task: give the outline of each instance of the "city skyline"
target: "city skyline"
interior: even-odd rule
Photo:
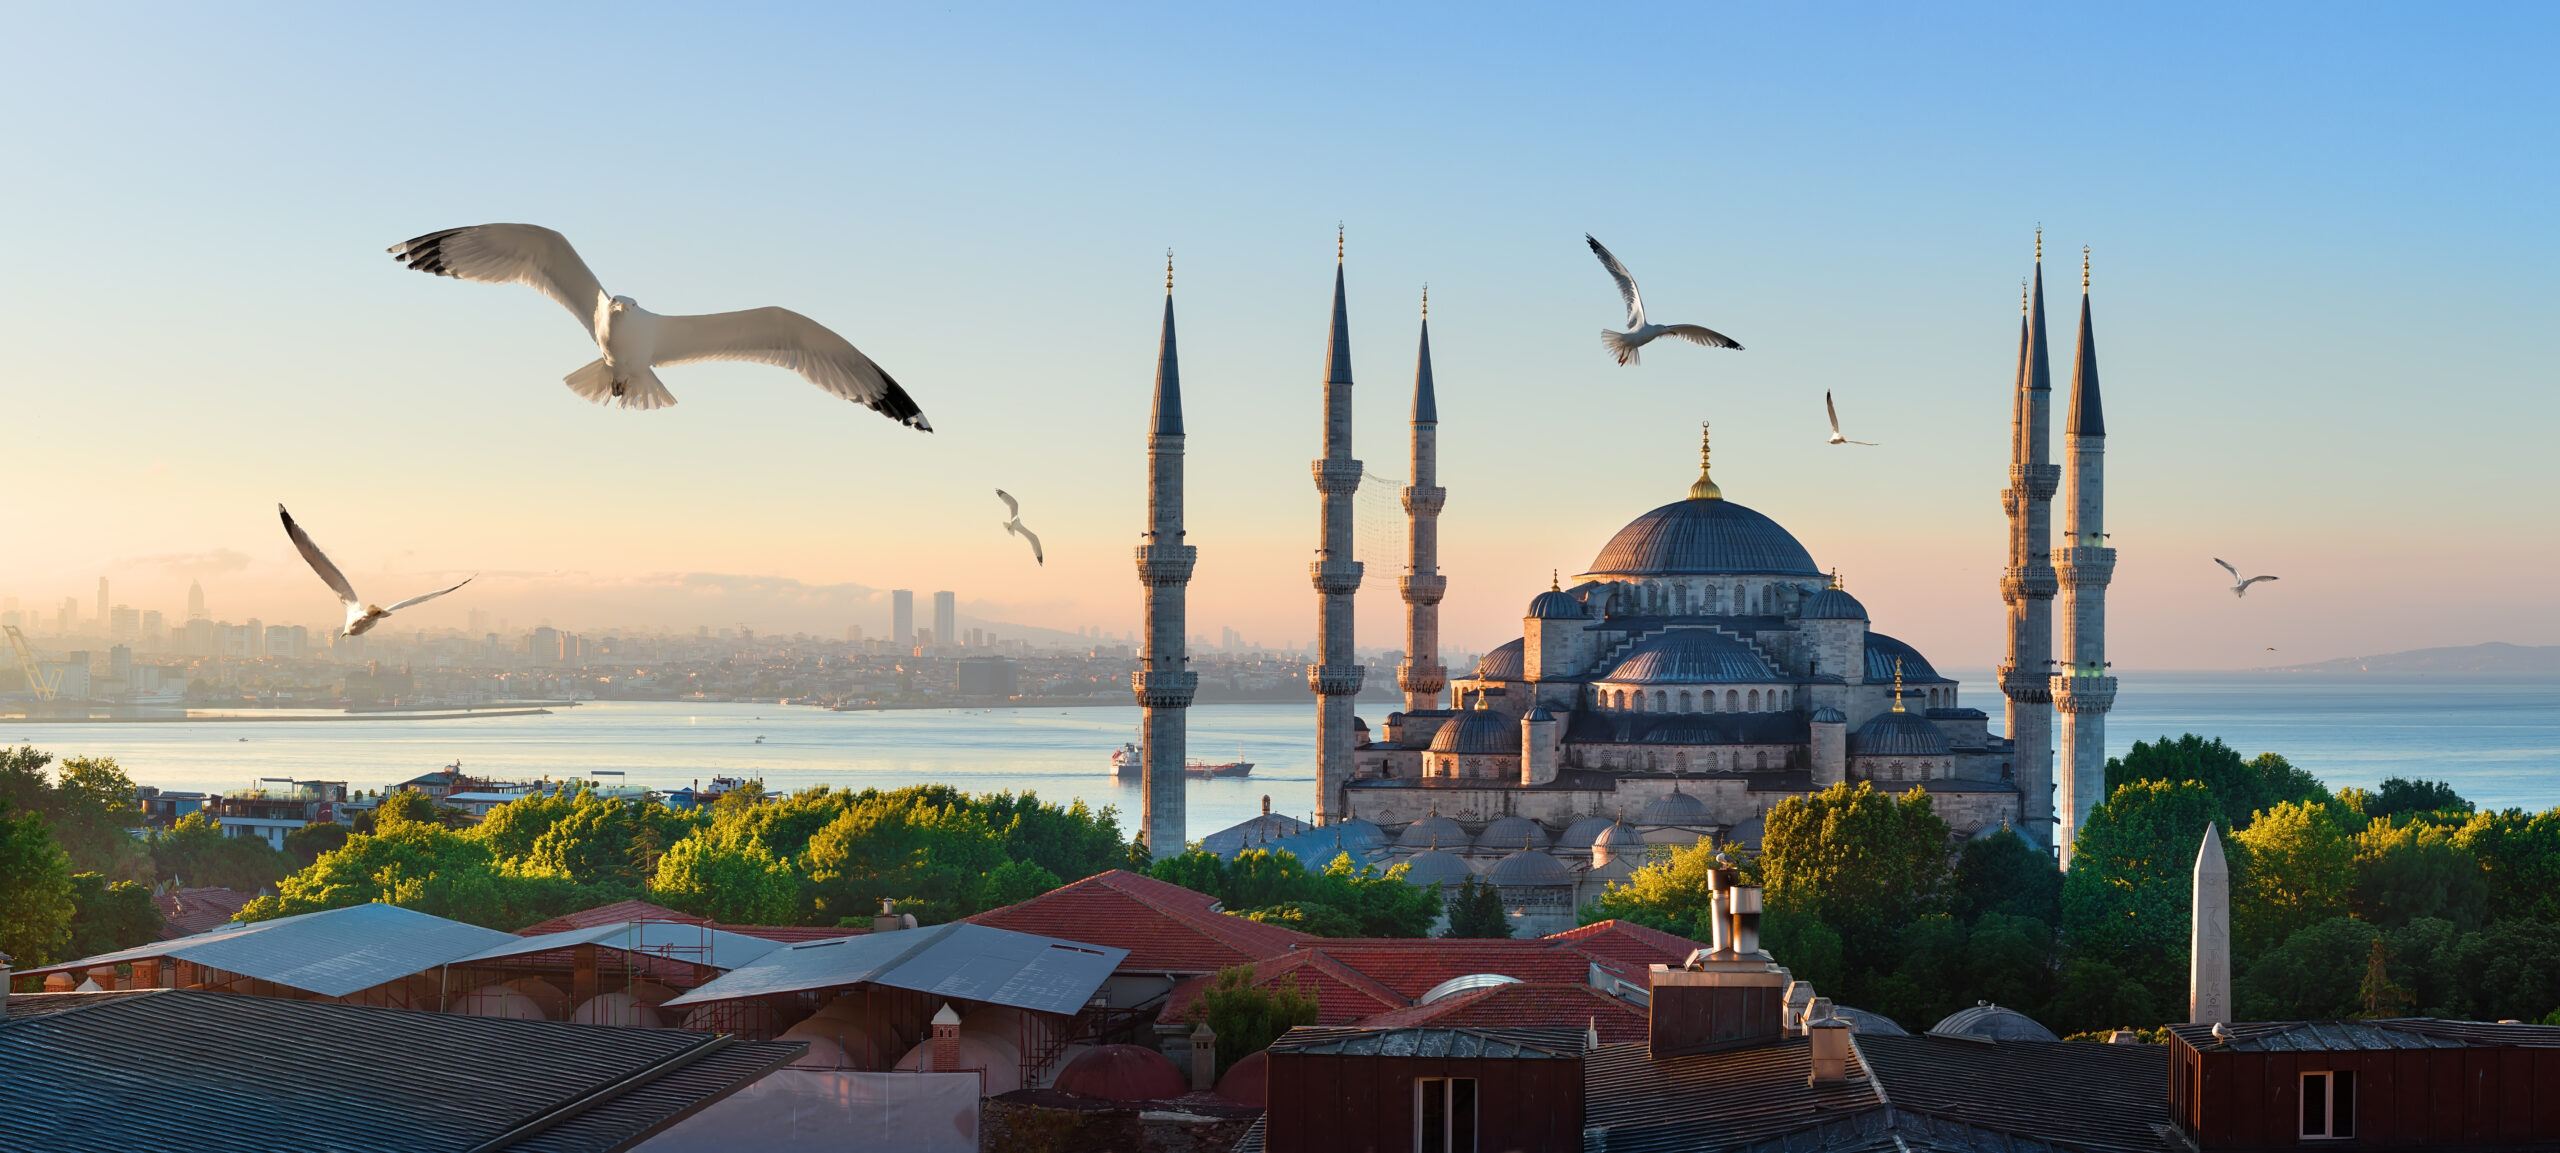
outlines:
[[[2312,10],[2062,15],[2029,31],[1990,14],[1718,17],[1720,36],[1824,49],[1812,70],[1727,54],[1688,68],[1685,14],[1605,68],[1547,41],[1531,19],[1375,14],[1022,17],[1000,31],[919,14],[764,13],[713,26],[676,18],[613,36],[635,53],[698,44],[701,64],[618,92],[645,116],[741,123],[740,156],[816,131],[847,140],[863,162],[687,164],[600,200],[570,128],[520,105],[576,106],[564,77],[481,93],[355,64],[389,17],[175,14],[150,31],[101,33],[80,11],[31,14],[29,36],[62,45],[0,83],[55,116],[13,130],[37,166],[0,203],[49,227],[15,236],[0,373],[22,384],[20,440],[102,468],[22,502],[0,589],[42,615],[112,579],[117,603],[172,614],[197,579],[220,616],[327,625],[335,611],[267,517],[286,498],[364,586],[481,571],[479,582],[403,623],[456,628],[473,613],[567,628],[735,626],[829,634],[887,619],[887,589],[959,589],[963,617],[1130,635],[1140,622],[1127,577],[1164,246],[1179,250],[1190,360],[1192,631],[1307,647],[1315,613],[1303,579],[1317,524],[1301,485],[1317,440],[1330,232],[1344,221],[1356,371],[1375,383],[1409,381],[1421,283],[1433,285],[1447,644],[1478,651],[1509,638],[1550,570],[1585,565],[1616,525],[1684,490],[1695,420],[1717,422],[1718,476],[1731,498],[1783,522],[1909,640],[1969,668],[1997,659],[2009,306],[2038,221],[2059,254],[2090,244],[2110,334],[2110,527],[2123,558],[2109,598],[2118,668],[2246,667],[2486,640],[2560,643],[2560,543],[2528,532],[2560,466],[2527,451],[2471,451],[2487,415],[2529,429],[2556,415],[2532,321],[2551,297],[2549,91],[2523,81],[2544,13],[2360,20]],[[785,302],[841,329],[906,382],[939,431],[910,435],[768,370],[698,365],[669,371],[683,405],[654,415],[591,410],[556,381],[577,340],[527,292],[403,277],[381,247],[432,227],[526,219],[567,231],[610,284],[667,309]],[[1748,352],[1664,348],[1623,370],[1593,347],[1616,302],[1579,240],[1589,230],[1643,271],[1659,308],[1713,320]],[[1394,385],[1361,392],[1353,451],[1376,482],[1402,485],[1405,395]],[[590,31],[540,14],[510,14],[523,34],[454,67],[511,76]],[[1517,463],[1557,425],[1610,469],[1562,492]],[[719,49],[751,40],[790,55],[873,44],[866,71],[748,68]],[[1374,572],[1357,604],[1360,637],[1400,636],[1402,602]],[[1881,449],[1825,447],[1818,394],[1828,388]],[[1000,486],[1037,512],[1047,566],[1001,531]],[[1594,150],[1636,106],[1696,129]],[[437,138],[456,155],[430,172],[364,140]],[[2219,582],[2215,554],[2285,580],[2239,602]],[[2498,575],[2448,599],[2428,557]],[[1249,63],[1201,49],[1242,34],[1276,46]],[[1089,95],[1074,112],[1038,108],[1027,94],[1064,85]],[[213,234],[239,256],[171,261]],[[1124,196],[1133,169],[1156,177],[1152,196]],[[967,61],[926,47],[966,33]]]

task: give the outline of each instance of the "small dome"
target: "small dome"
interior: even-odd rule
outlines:
[[[1583,619],[1588,615],[1584,603],[1570,594],[1552,588],[1533,597],[1525,616],[1535,619]]]
[[[1500,851],[1505,852],[1529,849],[1543,850],[1549,847],[1549,839],[1542,827],[1527,818],[1507,815],[1492,822],[1475,839],[1475,847],[1489,852]]]
[[[1442,728],[1429,745],[1430,752],[1467,755],[1484,754],[1519,754],[1522,740],[1516,720],[1505,714],[1483,709],[1470,709]]]
[[[1448,818],[1432,815],[1409,825],[1397,836],[1396,843],[1400,848],[1426,850],[1431,849],[1462,849],[1472,845],[1472,840],[1458,823]]]
[[[2022,1013],[1983,1001],[1949,1015],[1930,1029],[1931,1034],[1979,1037],[1995,1041],[2020,1041],[2051,1042],[2059,1040],[2051,1031]]]
[[[1603,832],[1614,826],[1615,822],[1609,818],[1595,815],[1582,818],[1570,825],[1555,841],[1555,848],[1559,850],[1588,850]]]
[[[1512,853],[1498,861],[1489,872],[1489,879],[1498,886],[1547,887],[1571,886],[1573,882],[1571,871],[1549,854],[1542,851],[1530,850]]]
[[[1834,707],[1825,706],[1816,710],[1809,718],[1810,723],[1821,724],[1836,724],[1845,725],[1847,720],[1846,716]]]
[[[1599,679],[1612,682],[1649,683],[1762,682],[1777,679],[1777,674],[1747,645],[1718,630],[1699,628],[1677,628],[1637,645],[1630,654]]]
[[[1828,620],[1865,621],[1870,619],[1862,604],[1842,588],[1833,587],[1821,590],[1802,603],[1799,615],[1802,620]]]
[[[1614,849],[1622,851],[1642,849],[1643,842],[1640,834],[1629,825],[1612,821],[1594,839],[1593,846],[1595,850]]]
[[[1525,983],[1519,978],[1504,974],[1486,972],[1466,974],[1443,981],[1429,989],[1416,1002],[1417,1006],[1431,1004],[1451,996],[1498,987],[1503,985]]]
[[[1648,826],[1703,826],[1710,823],[1708,811],[1703,803],[1693,796],[1675,791],[1646,805],[1639,815],[1636,824]]]
[[[1428,887],[1436,883],[1452,890],[1473,876],[1473,872],[1458,854],[1444,850],[1429,850],[1416,854],[1402,862],[1408,869],[1405,878],[1408,883],[1420,887]]]
[[[1267,1103],[1268,1050],[1257,1050],[1240,1059],[1218,1080],[1215,1091],[1218,1096],[1255,1108],[1264,1108]]]
[[[1855,756],[1939,756],[1949,754],[1949,744],[1937,726],[1915,713],[1886,711],[1862,726],[1850,738],[1848,751]]]
[[[1649,510],[1617,532],[1588,569],[1590,576],[1649,576],[1705,574],[1783,574],[1818,578],[1823,576],[1801,543],[1769,517],[1728,500],[1692,498]]]
[[[1504,680],[1519,680],[1525,676],[1525,639],[1516,639],[1492,649],[1481,658],[1475,672],[1477,679]]]
[[[1352,719],[1352,727],[1358,731],[1368,731],[1369,727],[1365,720],[1356,715]]]
[[[1054,1081],[1057,1090],[1082,1096],[1118,1101],[1144,1101],[1177,1098],[1190,1091],[1187,1082],[1173,1062],[1160,1052],[1140,1046],[1117,1044],[1094,1047],[1070,1060]]]
[[[1908,1034],[1897,1022],[1884,1015],[1850,1007],[1835,1005],[1833,1012],[1835,1017],[1850,1022],[1853,1033],[1865,1036],[1903,1036]]]
[[[1725,843],[1751,850],[1758,849],[1765,833],[1765,819],[1756,815],[1735,824],[1726,832]]]
[[[1325,831],[1339,834],[1345,847],[1360,852],[1385,848],[1391,840],[1379,825],[1364,818],[1352,816],[1323,827]]]

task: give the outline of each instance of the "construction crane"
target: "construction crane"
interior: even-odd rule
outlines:
[[[56,699],[64,671],[57,668],[48,673],[40,670],[34,653],[19,628],[14,625],[3,626],[23,672],[28,688],[38,700],[47,701]]]

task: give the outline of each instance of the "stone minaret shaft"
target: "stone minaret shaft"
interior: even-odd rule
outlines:
[[[1324,395],[1323,458],[1312,462],[1313,479],[1322,499],[1320,557],[1311,567],[1311,578],[1320,599],[1318,663],[1308,667],[1308,685],[1318,697],[1318,793],[1313,817],[1319,825],[1344,817],[1344,787],[1352,775],[1354,709],[1364,676],[1354,650],[1354,605],[1363,570],[1354,555],[1353,498],[1362,476],[1362,462],[1352,458],[1352,375],[1348,345],[1347,309],[1338,239],[1338,257]]]
[[[2109,673],[2105,650],[2106,592],[2116,561],[2116,551],[2108,546],[2103,517],[2105,435],[2084,252],[2083,294],[2065,448],[2069,465],[2065,495],[2065,540],[2051,554],[2061,587],[2059,659],[2049,683],[2059,725],[2058,842],[2066,868],[2075,838],[2103,796],[2106,758],[2105,719],[2115,697],[2118,681]]]
[[[2041,239],[2039,235],[2035,278],[2024,318],[2013,422],[2013,457],[2003,501],[2010,524],[2010,549],[2001,587],[2009,622],[2006,655],[1998,674],[2005,699],[2005,732],[2012,742],[2013,782],[2021,795],[2024,833],[2038,845],[2055,845],[2051,733],[2052,602],[2058,583],[2050,562],[2050,503],[2059,484],[2060,468],[2049,462],[2051,387],[2041,280]]]
[[[1169,259],[1158,377],[1148,440],[1149,488],[1148,543],[1136,548],[1136,567],[1145,592],[1146,632],[1143,659],[1133,679],[1136,699],[1142,710],[1143,836],[1148,849],[1160,860],[1183,852],[1187,845],[1186,812],[1187,711],[1196,690],[1197,675],[1187,668],[1186,586],[1196,565],[1196,548],[1184,543],[1183,479],[1184,437]]]
[[[1411,455],[1411,484],[1402,491],[1403,504],[1409,518],[1407,570],[1399,585],[1407,610],[1405,658],[1397,673],[1407,712],[1436,709],[1447,675],[1438,655],[1438,607],[1448,583],[1437,569],[1437,518],[1445,502],[1445,490],[1436,484],[1436,405],[1428,332],[1426,291],[1412,414]]]

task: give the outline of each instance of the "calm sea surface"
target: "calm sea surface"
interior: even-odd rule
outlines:
[[[549,715],[416,721],[23,724],[0,720],[0,741],[30,743],[61,755],[113,755],[137,782],[168,788],[218,790],[247,787],[260,777],[346,780],[355,788],[379,787],[457,761],[474,774],[503,779],[588,777],[594,770],[620,770],[628,783],[666,789],[719,775],[762,778],[771,787],[889,787],[941,781],[969,791],[1014,790],[1119,807],[1126,829],[1140,807],[1137,787],[1111,778],[1108,753],[1135,735],[1135,707],[854,712],[763,705],[604,702],[557,710]],[[2347,678],[2257,674],[2141,673],[2127,676],[2109,723],[2110,750],[2121,753],[2133,740],[2190,732],[2220,737],[2246,754],[2276,750],[2336,787],[2401,775],[2444,779],[2485,808],[2560,806],[2560,681]],[[1275,810],[1302,815],[1312,806],[1314,709],[1307,704],[1206,705],[1191,710],[1190,745],[1195,759],[1254,761],[1251,778],[1191,782],[1189,824],[1195,837],[1246,819],[1269,793]],[[1999,716],[1997,697],[1977,688],[1967,702]],[[1363,711],[1375,725],[1389,706],[1369,701]],[[1989,677],[1965,672],[1967,686],[1987,686]]]

